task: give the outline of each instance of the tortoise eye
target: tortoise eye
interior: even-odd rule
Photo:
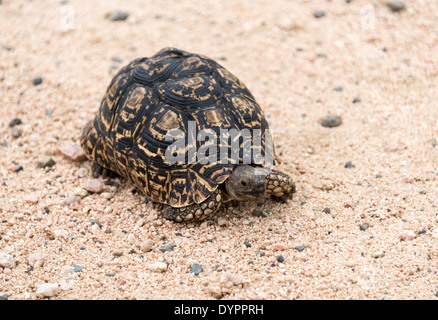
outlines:
[[[242,186],[246,187],[247,184],[246,181],[242,180],[241,182]]]

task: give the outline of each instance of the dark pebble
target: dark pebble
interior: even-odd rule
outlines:
[[[86,269],[86,267],[78,265],[76,265],[72,266],[69,270],[70,273],[75,273],[80,272],[85,269]]]
[[[11,127],[11,128],[22,123],[21,119],[19,118],[16,118],[12,119],[9,123],[9,127]]]
[[[55,165],[57,163],[49,156],[44,156],[40,161],[38,165],[38,167],[42,168],[51,167]]]
[[[262,251],[258,251],[256,254],[256,256],[263,257],[261,256],[265,256],[265,253]]]
[[[285,259],[283,255],[278,255],[276,258],[277,261],[281,263],[284,262]]]
[[[203,273],[203,268],[197,263],[191,266],[191,270],[195,275],[199,275],[202,271]]]
[[[173,251],[174,248],[178,246],[174,244],[169,244],[171,245],[168,245],[164,247],[163,246],[160,250],[163,252],[169,252]]]
[[[360,226],[360,230],[363,231],[367,230],[369,227],[369,225],[367,224],[361,224]]]
[[[175,236],[182,236],[182,234],[178,232],[174,233]]]
[[[14,172],[18,172],[22,170],[23,170],[23,166],[22,165],[18,165],[14,168]]]
[[[295,248],[298,252],[302,252],[305,248],[304,246],[296,246]]]
[[[338,86],[333,89],[336,91],[343,91],[343,87],[342,86]]]
[[[426,234],[426,230],[423,228],[419,230],[418,233],[419,234]]]
[[[356,167],[351,163],[353,162],[349,161],[343,166],[346,168],[350,169]]]
[[[34,85],[40,85],[43,81],[42,77],[37,77],[32,80],[32,81]]]
[[[361,101],[362,100],[358,97],[355,97],[352,102],[355,103],[360,103]]]
[[[244,244],[247,248],[251,247],[251,243],[247,241],[245,241]]]
[[[398,12],[402,11],[406,9],[404,2],[400,1],[391,1],[386,4],[386,6],[392,10],[394,12]]]
[[[342,122],[340,117],[338,116],[327,116],[322,119],[321,124],[324,127],[328,127],[330,128],[339,126],[341,123]]]
[[[111,12],[108,16],[108,19],[112,21],[123,21],[127,19],[129,15],[129,13],[125,11],[113,11],[115,12]]]
[[[329,214],[331,212],[330,208],[327,207],[323,209],[323,212],[327,214]]]
[[[254,210],[253,212],[253,216],[260,217],[268,217],[271,213],[266,211],[260,210]]]
[[[313,16],[316,18],[321,18],[325,16],[325,12],[321,10],[314,10],[313,12]]]

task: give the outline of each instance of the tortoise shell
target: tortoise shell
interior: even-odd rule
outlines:
[[[109,85],[96,116],[82,131],[81,144],[88,158],[130,180],[151,200],[175,207],[182,207],[204,201],[228,178],[237,164],[231,156],[232,152],[228,138],[220,139],[221,132],[234,129],[240,132],[244,129],[258,129],[261,133],[261,143],[252,143],[250,162],[254,164],[263,165],[266,142],[265,134],[268,124],[260,107],[245,85],[235,76],[213,60],[207,57],[173,48],[166,48],[149,58],[140,58],[133,61],[119,71],[114,77]],[[202,147],[216,141],[215,150],[225,156],[225,160],[205,162],[199,161],[199,153]],[[178,138],[185,143],[185,147],[178,150],[185,160],[178,163],[169,160],[166,152]],[[217,139],[200,141],[196,134],[202,131],[215,133]],[[242,138],[239,142],[238,163],[242,163],[245,157]],[[273,163],[279,162],[272,147]],[[169,132],[176,132],[172,139],[166,138]]]

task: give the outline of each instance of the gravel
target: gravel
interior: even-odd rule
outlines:
[[[56,163],[53,159],[52,157],[47,155],[42,158],[41,159],[38,164],[38,167],[42,168],[51,167],[55,165]]]
[[[81,271],[86,269],[86,267],[78,265],[73,265],[69,270],[70,273],[76,273],[81,272]]]
[[[43,78],[41,77],[37,77],[33,79],[32,82],[35,86],[42,84],[43,80]]]
[[[125,11],[114,11],[108,14],[107,13],[107,18],[112,21],[123,21],[127,19],[129,17],[129,13]]]
[[[325,16],[326,15],[324,11],[320,10],[314,10],[313,12],[313,16],[316,18],[321,18]]]
[[[203,272],[203,269],[200,264],[196,263],[191,266],[191,272],[195,274],[196,275],[198,275]]]
[[[16,118],[12,119],[9,123],[9,127],[11,127],[11,128],[17,125],[20,125],[22,122],[20,118]]]
[[[177,245],[175,244],[169,244],[171,245],[167,245],[161,248],[160,250],[163,252],[169,252],[173,251],[176,246],[177,248]]]
[[[46,283],[39,286],[38,287],[36,291],[36,295],[41,298],[47,298],[55,296],[59,293],[60,289],[60,287],[58,283]]]
[[[344,167],[350,169],[355,167],[351,161],[347,161],[349,162],[345,163]]]
[[[386,4],[386,6],[392,10],[394,12],[400,12],[406,9],[404,2],[400,1],[391,1]]]
[[[12,137],[16,139],[20,137],[21,137],[22,133],[21,129],[17,127],[12,127],[11,129],[11,133]]]
[[[341,125],[342,121],[340,117],[335,115],[330,115],[332,116],[327,116],[322,119],[321,124],[324,127],[332,128]]]

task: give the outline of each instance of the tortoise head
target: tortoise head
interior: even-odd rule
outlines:
[[[258,167],[254,167],[249,165],[241,164],[236,167],[228,179],[226,180],[225,185],[226,190],[230,197],[235,200],[240,200],[242,201],[256,199],[266,194],[266,178],[268,174],[268,169]]]

